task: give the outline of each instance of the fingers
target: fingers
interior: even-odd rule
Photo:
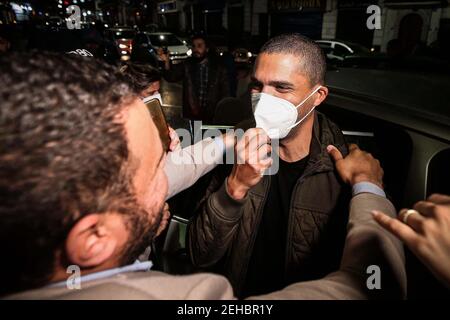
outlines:
[[[271,151],[270,143],[270,139],[265,133],[263,129],[258,128],[254,128],[247,131],[242,138],[238,143],[236,147],[237,157],[238,163],[242,164],[247,162],[251,162],[253,164],[258,163],[262,159],[266,159]]]
[[[257,159],[251,159],[256,161],[260,160],[264,160],[270,157],[270,156],[272,149],[271,145],[267,144],[265,144],[259,148],[255,154],[256,158]]]
[[[245,149],[249,144],[252,139],[259,134],[264,134],[264,130],[260,128],[254,128],[247,130],[244,134],[240,139],[237,139],[237,144],[236,146],[238,151],[241,150]]]
[[[380,224],[384,228],[396,236],[402,241],[408,245],[410,245],[415,242],[416,242],[419,237],[413,229],[399,220],[394,218],[392,218],[385,214],[379,211],[374,210],[376,211],[372,211],[373,216],[376,222]]]
[[[327,147],[327,151],[331,156],[335,162],[336,162],[343,159],[343,155],[342,154],[335,146],[331,145],[330,145],[328,146]]]
[[[249,151],[252,153],[253,152],[258,151],[261,147],[269,144],[270,142],[270,138],[266,135],[263,133],[264,134],[259,134],[254,136],[249,142],[247,146]]]
[[[420,232],[423,230],[423,225],[425,218],[418,212],[413,210],[407,209],[401,209],[399,213],[398,220],[414,229],[415,231]]]
[[[248,159],[248,164],[252,165],[255,169],[261,173],[262,172],[272,165],[272,159],[270,156],[271,150],[272,150],[270,145],[268,144],[264,144],[264,145],[260,147],[257,151],[251,154],[249,160]]]
[[[349,144],[348,149],[349,149],[349,153],[350,152],[357,150],[359,150],[361,149],[357,146],[359,145],[353,144]]]
[[[169,133],[170,141],[169,150],[171,151],[175,151],[180,145],[180,140],[176,132],[173,128],[169,127]]]
[[[435,210],[436,204],[431,202],[425,201],[419,201],[413,206],[414,210],[416,210],[425,216],[429,217],[433,217],[435,214]]]
[[[441,194],[431,194],[433,195],[429,196],[427,200],[430,202],[437,204],[450,204],[450,196],[445,195]]]

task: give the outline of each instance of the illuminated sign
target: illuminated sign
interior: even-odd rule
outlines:
[[[326,0],[271,0],[269,4],[271,11],[300,11],[304,9],[308,9],[319,10],[324,11],[326,7]]]

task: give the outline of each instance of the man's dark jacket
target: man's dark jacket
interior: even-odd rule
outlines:
[[[172,65],[170,69],[165,71],[163,75],[166,80],[170,82],[174,82],[183,80],[183,117],[192,120],[201,120],[205,123],[211,123],[214,116],[215,110],[218,102],[224,98],[230,96],[230,90],[228,74],[220,59],[214,55],[208,55],[208,83],[206,100],[207,100],[205,108],[201,108],[199,101],[198,91],[198,85],[196,77],[196,70],[198,63],[195,58],[189,58],[183,63]]]
[[[351,196],[350,189],[339,178],[332,161],[325,148],[330,144],[335,145],[345,157],[348,152],[343,136],[339,128],[322,114],[315,112],[312,139],[310,149],[310,157],[304,172],[297,182],[293,190],[286,238],[285,285],[298,281],[317,279],[339,268],[348,217],[348,206]],[[235,290],[235,294],[239,297],[246,278],[246,274],[271,182],[271,176],[264,176],[262,180],[248,192],[243,200],[235,200],[228,194],[226,179],[231,166],[220,166],[217,170],[197,211],[189,224],[187,244],[191,259],[195,266],[210,269],[223,274],[229,279]]]

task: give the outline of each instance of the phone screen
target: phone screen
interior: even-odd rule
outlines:
[[[164,151],[169,151],[170,140],[169,131],[168,127],[162,107],[158,99],[155,98],[147,102],[146,101],[146,105],[158,130],[162,143]]]

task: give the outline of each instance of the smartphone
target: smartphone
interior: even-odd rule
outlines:
[[[162,107],[158,99],[155,98],[145,103],[157,128],[162,142],[163,148],[165,151],[169,151],[169,148],[171,140],[169,134],[169,129]]]

